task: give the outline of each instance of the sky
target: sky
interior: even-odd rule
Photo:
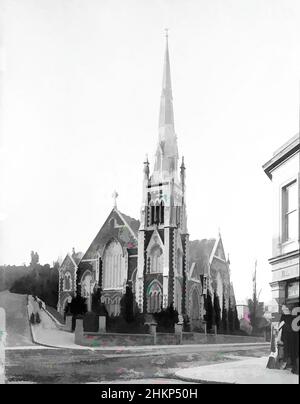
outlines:
[[[50,263],[74,249],[85,252],[113,207],[112,192],[118,190],[118,210],[139,219],[142,197],[143,162],[147,152],[152,168],[158,137],[158,117],[164,53],[164,29],[169,27],[169,43],[175,122],[180,156],[184,154],[186,167],[188,227],[190,239],[212,238],[221,233],[226,254],[230,255],[232,281],[238,301],[251,296],[254,264],[257,258],[258,285],[261,300],[270,301],[271,268],[267,259],[271,257],[272,223],[272,184],[261,167],[282,144],[297,133],[299,124],[300,21],[300,2],[296,0],[1,0],[0,66],[0,264],[29,264],[31,249],[38,252],[41,263]]]

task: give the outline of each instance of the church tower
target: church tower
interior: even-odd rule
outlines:
[[[159,135],[153,171],[150,170],[148,158],[144,161],[143,196],[138,237],[138,266],[136,284],[136,298],[141,311],[150,313],[160,311],[161,307],[167,307],[172,304],[180,314],[185,313],[186,301],[187,247],[188,241],[185,193],[185,168],[183,156],[179,171],[178,166],[179,157],[174,122],[173,103],[168,42],[168,34],[166,34],[166,45],[164,59],[163,76],[159,118]]]

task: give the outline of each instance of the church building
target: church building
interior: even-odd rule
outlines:
[[[205,314],[204,304],[207,293],[218,294],[221,308],[235,303],[233,290],[230,280],[229,262],[226,258],[220,234],[216,239],[190,241],[187,226],[187,212],[185,190],[186,178],[184,158],[179,159],[177,140],[174,123],[173,103],[168,42],[168,35],[166,35],[166,46],[164,58],[163,77],[159,116],[158,141],[153,170],[146,157],[143,168],[142,203],[139,221],[119,211],[116,203],[117,193],[114,194],[115,204],[103,225],[88,249],[79,259],[79,254],[67,255],[60,268],[60,276],[58,309],[63,315],[66,304],[76,292],[87,298],[88,307],[91,311],[91,296],[96,286],[102,290],[102,299],[110,315],[118,315],[120,311],[120,301],[127,284],[131,287],[140,311],[146,313],[154,313],[172,304],[179,314],[187,314],[195,327],[200,327]]]

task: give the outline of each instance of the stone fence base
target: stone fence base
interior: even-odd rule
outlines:
[[[230,343],[249,343],[266,342],[265,338],[263,337],[242,336],[236,335],[212,334],[208,334],[192,332],[185,333],[185,331],[182,335],[182,344],[220,344],[225,343],[223,344]]]
[[[85,332],[83,328],[83,319],[76,319],[75,337],[75,343],[82,346],[99,347],[132,346],[163,345],[197,344],[239,343],[248,343],[265,342],[264,337],[237,336],[231,335],[222,335],[206,334],[191,332],[188,333],[182,332],[182,326],[175,327],[175,333],[156,333],[156,327],[152,324],[149,334],[133,334],[121,333],[91,332]]]

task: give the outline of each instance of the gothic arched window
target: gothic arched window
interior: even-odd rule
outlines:
[[[164,224],[164,203],[165,202],[161,201],[160,208],[160,223],[163,224]]]
[[[181,210],[180,206],[176,206],[176,225],[179,226],[180,226],[181,222]]]
[[[155,223],[158,224],[159,224],[160,220],[160,206],[159,202],[156,202],[155,209]]]
[[[112,301],[111,313],[115,316],[118,316],[120,313],[120,302],[121,298],[120,296],[116,296]]]
[[[122,248],[119,242],[112,240],[107,245],[104,253],[103,262],[103,289],[117,289],[122,288],[126,279],[125,260],[123,256]]]
[[[163,253],[160,247],[158,246],[154,246],[151,251],[150,256],[150,260],[151,264],[150,265],[150,272],[153,273],[162,273],[163,271]]]
[[[152,201],[150,204],[150,225],[154,224],[155,220],[155,207]]]
[[[162,289],[160,285],[157,281],[154,281],[150,286],[147,292],[147,309],[148,313],[152,313],[159,312],[161,308],[162,302]]]
[[[63,284],[63,290],[66,291],[71,291],[72,289],[72,281],[71,274],[70,272],[66,272],[64,275]]]

